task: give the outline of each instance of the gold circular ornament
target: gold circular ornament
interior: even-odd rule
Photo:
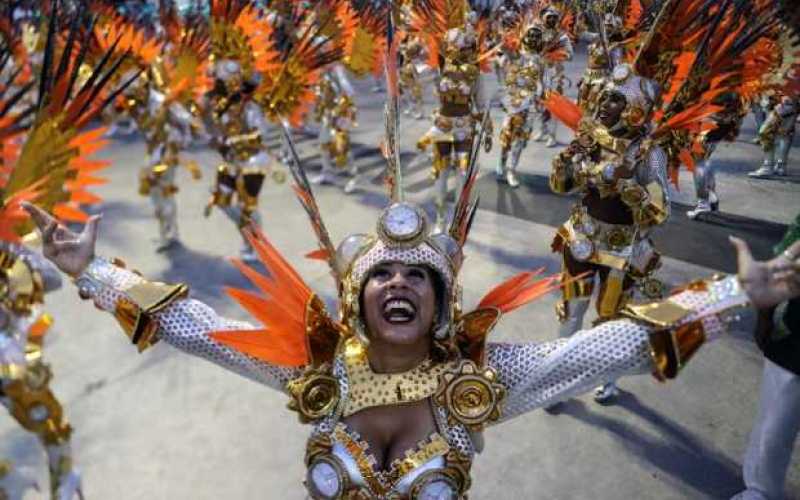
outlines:
[[[274,182],[278,184],[283,184],[287,181],[287,176],[285,172],[284,171],[275,169],[273,171],[271,176]]]
[[[386,244],[390,246],[414,246],[420,242],[425,235],[426,229],[426,219],[420,208],[410,204],[402,202],[397,202],[386,208],[382,213],[379,219],[377,227],[377,232],[380,239]]]
[[[616,248],[627,246],[629,243],[629,239],[626,231],[622,229],[618,228],[613,228],[608,232],[607,239],[609,246]]]
[[[338,380],[329,374],[322,367],[319,370],[311,370],[303,376],[288,383],[287,388],[293,399],[289,403],[289,408],[299,413],[301,420],[305,421],[316,420],[328,415],[337,405],[340,397]]]
[[[643,294],[647,297],[651,299],[661,299],[664,297],[664,293],[665,287],[663,282],[653,277],[641,280],[640,285]]]
[[[647,198],[647,194],[643,187],[636,184],[629,184],[624,186],[621,195],[623,202],[629,206],[638,206],[643,205]]]
[[[441,375],[439,386],[435,395],[436,401],[448,410],[449,418],[478,431],[487,422],[496,421],[500,416],[500,407],[505,397],[505,387],[496,382],[497,375],[494,369],[488,368],[481,370],[472,360],[462,360],[456,368]]]

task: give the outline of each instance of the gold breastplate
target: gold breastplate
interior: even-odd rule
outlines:
[[[442,77],[439,83],[439,94],[442,105],[468,105],[478,78],[479,71],[476,65],[472,64],[446,64],[442,72]]]

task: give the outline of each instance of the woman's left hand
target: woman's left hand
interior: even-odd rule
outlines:
[[[800,241],[796,242],[778,256],[768,261],[755,261],[746,242],[736,237],[729,237],[731,243],[737,248],[738,274],[739,280],[753,305],[760,309],[772,307],[800,295]]]

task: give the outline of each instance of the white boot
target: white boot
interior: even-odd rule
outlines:
[[[754,171],[749,172],[748,175],[749,177],[758,178],[768,177],[774,175],[773,166],[770,164],[764,163],[761,167]]]
[[[334,184],[336,177],[336,171],[333,167],[332,160],[327,148],[320,146],[322,167],[320,172],[317,174],[309,177],[309,182],[316,185],[327,184]]]
[[[520,184],[518,179],[514,170],[510,169],[508,169],[506,173],[506,181],[511,188],[515,188],[519,187]]]
[[[779,176],[786,176],[787,174],[787,170],[784,163],[782,162],[777,162],[777,163],[774,170],[774,175]]]
[[[501,182],[505,180],[505,174],[506,168],[505,163],[507,163],[503,161],[503,154],[501,151],[501,155],[495,168],[496,181]]]
[[[619,390],[615,383],[616,382],[610,382],[599,387],[595,390],[594,397],[595,401],[602,404],[607,404],[612,402],[619,394]]]
[[[309,177],[309,182],[315,185],[321,185],[326,184],[328,185],[335,184],[336,175],[334,171],[323,167],[323,169],[317,174],[313,175]]]
[[[713,212],[712,206],[709,200],[699,199],[697,203],[696,207],[686,213],[687,217],[694,220],[699,216],[703,214]]]

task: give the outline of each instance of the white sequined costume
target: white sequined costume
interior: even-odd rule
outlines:
[[[652,338],[654,328],[634,319],[620,319],[580,332],[570,338],[536,344],[489,343],[487,353],[487,365],[497,371],[498,382],[504,386],[508,397],[498,423],[529,411],[540,408],[585,392],[603,381],[625,375],[641,374],[653,371]],[[340,397],[336,409],[315,423],[309,442],[309,454],[325,448],[333,457],[310,472],[309,480],[320,482],[315,487],[319,498],[342,498],[322,495],[327,491],[336,493],[331,475],[340,464],[346,472],[348,484],[372,498],[385,498],[390,494],[410,495],[417,480],[453,461],[461,460],[468,469],[474,455],[482,447],[479,436],[469,432],[464,425],[448,422],[446,408],[433,402],[436,413],[437,431],[416,449],[427,459],[410,468],[396,462],[388,471],[375,472],[368,448],[358,434],[341,423],[341,415],[348,401],[348,370],[344,353],[335,358],[332,372],[338,382]],[[278,390],[286,391],[287,383],[302,374],[302,369],[277,367],[242,354],[222,345],[209,337],[211,331],[253,329],[248,324],[223,318],[202,302],[186,298],[175,301],[154,315],[158,338],[189,354],[204,358],[236,373]],[[736,315],[749,311],[748,302],[735,276],[709,283],[704,289],[695,286],[672,297],[671,302],[689,312],[671,327],[673,331],[691,325],[700,325],[706,339],[713,339],[726,332]],[[103,259],[95,259],[77,282],[83,296],[92,297],[98,308],[113,312],[128,298],[126,291],[145,282],[142,278]],[[433,486],[443,487],[443,480]]]

